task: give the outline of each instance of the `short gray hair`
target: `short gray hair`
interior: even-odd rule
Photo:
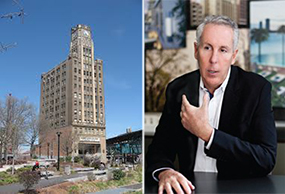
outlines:
[[[238,25],[232,20],[229,17],[220,15],[217,16],[213,15],[211,16],[207,16],[204,20],[197,28],[196,32],[196,36],[197,46],[201,45],[200,44],[201,36],[204,30],[205,25],[210,24],[223,25],[228,26],[233,29],[234,35],[233,46],[234,50],[236,50],[238,45],[239,35]]]

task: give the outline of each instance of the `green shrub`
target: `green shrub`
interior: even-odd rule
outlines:
[[[0,185],[5,185],[13,183],[18,182],[18,176],[16,175],[11,175],[10,173],[4,172],[0,172]]]
[[[66,158],[66,162],[71,162],[72,157],[70,156],[66,156],[65,160]]]
[[[75,163],[79,163],[81,160],[82,159],[78,156],[76,156],[75,155],[74,160]]]
[[[120,169],[116,170],[114,170],[113,173],[113,179],[115,180],[119,180],[124,177],[125,177],[125,172],[124,172]]]
[[[19,176],[19,182],[22,183],[26,190],[28,190],[35,184],[37,184],[40,179],[40,176],[37,171],[26,171],[22,172]]]
[[[23,172],[32,170],[32,166],[27,166],[29,167],[23,167],[16,170],[16,174],[21,174]]]
[[[68,193],[76,194],[79,193],[79,189],[80,190],[78,186],[76,185],[74,185],[68,188]]]

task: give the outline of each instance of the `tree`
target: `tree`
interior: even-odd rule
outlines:
[[[25,188],[25,193],[29,193],[28,189],[29,190],[34,184],[37,184],[40,179],[40,176],[38,172],[36,171],[26,171],[22,172],[19,176],[19,182],[22,183]]]
[[[146,112],[160,112],[162,111],[165,99],[165,94],[164,96],[166,86],[173,77],[174,72],[178,69],[177,67],[181,61],[185,60],[185,55],[180,52],[180,50],[149,50],[146,54],[146,93],[145,97],[146,99],[145,108]]]
[[[77,135],[70,133],[72,132],[66,132],[68,133],[63,133],[62,135],[61,142],[61,146],[60,144],[61,150],[66,154],[64,155],[69,156],[73,151],[74,150],[72,146],[75,141],[76,141]]]
[[[74,142],[78,142],[79,140],[79,136],[77,131],[72,131],[64,130],[66,131],[62,131],[60,146],[60,149],[67,157],[70,156],[72,157],[73,165],[74,163],[74,149],[75,151],[78,147],[78,143],[76,146]],[[66,157],[65,158],[66,160]]]
[[[19,145],[25,142],[23,138],[25,132],[28,127],[29,121],[31,115],[32,105],[28,103],[26,99],[22,100],[18,99],[14,97],[11,94],[6,97],[6,103],[0,103],[0,115],[1,137],[0,141],[1,145],[0,153],[2,157],[2,147],[4,147],[4,154],[6,162],[7,164],[8,160],[8,149],[12,151],[13,159],[12,174],[14,174],[14,165],[15,157],[17,153]]]
[[[30,147],[30,155],[32,158],[32,154],[34,153],[35,148],[35,144],[38,139],[39,133],[40,123],[40,119],[37,113],[36,114],[36,109],[33,107],[31,111],[31,114],[30,119],[28,125],[28,127],[25,133],[24,138],[25,143],[27,143]]]
[[[260,29],[254,28],[256,29],[251,30],[251,41],[253,41],[257,43],[258,43],[258,60],[261,64],[261,43],[267,40],[269,36],[269,33],[267,29]]]

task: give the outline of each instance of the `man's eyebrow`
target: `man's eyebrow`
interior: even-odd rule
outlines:
[[[221,45],[223,46],[220,46],[220,48],[223,48],[230,49],[230,47],[225,45]]]
[[[210,43],[206,42],[205,42],[200,45],[207,45],[212,46]]]

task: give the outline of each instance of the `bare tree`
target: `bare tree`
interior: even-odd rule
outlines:
[[[180,70],[179,64],[186,59],[186,55],[179,50],[148,50],[146,54],[146,97],[145,95],[146,101],[145,105],[146,107],[146,112],[158,112],[162,111],[164,102],[165,101],[164,96],[165,88],[171,79],[175,76],[175,72]]]
[[[28,103],[26,99],[22,100],[20,100],[14,97],[11,94],[6,97],[6,102],[5,104],[1,103],[0,110],[0,112],[1,134],[3,134],[1,140],[1,146],[4,146],[4,152],[6,163],[8,162],[8,149],[11,149],[13,157],[13,161],[12,174],[14,174],[14,165],[15,157],[17,153],[19,145],[25,142],[24,141],[23,137],[25,132],[28,127],[29,121],[31,115],[32,105]]]
[[[73,143],[78,141],[78,136],[77,132],[73,131],[74,132],[64,132],[62,135],[60,148],[64,153],[66,156],[70,156],[72,153],[72,158],[74,157],[73,155],[74,149],[75,151],[78,147]]]
[[[40,123],[40,119],[37,113],[35,108],[33,107],[32,111],[31,109],[31,114],[30,119],[29,121],[27,130],[25,132],[24,138],[24,142],[30,146],[30,156],[32,157],[35,150],[35,144],[38,139],[39,133]]]
[[[40,114],[38,122],[38,142],[40,149],[46,145],[47,144],[49,144],[51,140],[45,138],[48,133],[53,132],[51,131],[55,128],[51,127],[51,125],[52,121],[48,119],[48,116],[43,114]],[[50,146],[49,148],[49,145],[46,149],[48,152],[49,153]],[[41,152],[41,150],[39,151]],[[41,155],[41,153],[39,154]]]

